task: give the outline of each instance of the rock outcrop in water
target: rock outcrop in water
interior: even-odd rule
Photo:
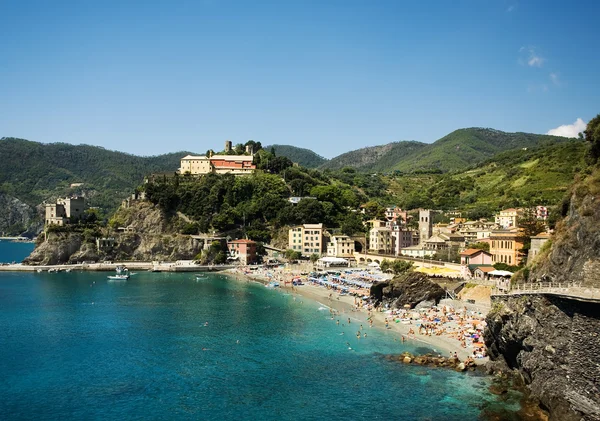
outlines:
[[[428,301],[437,304],[445,295],[445,291],[437,284],[431,281],[426,274],[418,272],[407,272],[409,273],[397,276],[390,280],[377,283],[371,287],[370,294],[373,297],[379,302],[390,305],[391,308],[400,308],[408,305],[413,308],[423,301]]]
[[[23,263],[35,265],[46,265],[83,262],[134,260],[143,261],[163,260],[164,261],[191,260],[199,253],[202,247],[202,242],[193,239],[188,235],[179,234],[181,226],[184,222],[177,215],[169,218],[156,206],[148,202],[135,202],[131,207],[120,209],[113,218],[112,228],[103,229],[102,236],[106,238],[114,238],[114,246],[98,249],[94,237],[78,232],[49,232],[45,241],[41,240],[35,249]],[[116,227],[126,227],[126,231],[116,229]]]

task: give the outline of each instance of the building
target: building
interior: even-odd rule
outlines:
[[[378,253],[386,254],[390,254],[394,252],[392,230],[384,226],[383,227],[374,227],[369,230],[369,244],[368,249],[374,251]]]
[[[493,231],[489,238],[491,241],[490,252],[492,255],[492,260],[493,264],[498,263],[504,263],[508,265],[516,266],[520,264],[522,259],[522,254],[520,250],[522,249],[524,245],[521,238],[521,235],[518,229],[513,229],[509,230],[499,230]]]
[[[55,204],[45,204],[45,226],[54,225],[58,225],[63,226],[71,222],[79,221],[83,217],[85,209],[85,202],[83,197],[74,196],[76,197],[70,197],[58,199]]]
[[[315,200],[318,198],[314,197],[307,196],[303,197],[298,197],[294,196],[288,198],[288,202],[289,202],[294,205],[299,203],[301,200],[306,199]]]
[[[345,235],[332,235],[328,244],[327,245],[327,256],[331,257],[344,258],[349,259],[354,258],[355,245],[353,240],[349,237]]]
[[[435,250],[429,250],[424,248],[420,245],[416,245],[418,246],[413,246],[401,249],[400,255],[410,257],[417,258],[426,258],[431,257],[435,254]]]
[[[257,245],[254,241],[246,239],[239,239],[237,240],[228,241],[227,245],[230,257],[234,259],[239,259],[240,264],[246,265],[256,263],[257,261]]]
[[[518,218],[520,218],[523,212],[522,209],[510,208],[500,211],[495,217],[495,223],[499,225],[501,228],[508,229],[512,227],[518,227]]]
[[[419,244],[423,246],[428,239],[432,236],[433,232],[433,219],[435,215],[435,212],[431,210],[427,210],[419,209],[419,235],[420,237]]]
[[[392,233],[394,249],[394,254],[397,256],[401,254],[401,250],[405,248],[413,246],[415,244],[414,239],[414,231],[403,228],[401,226],[397,226],[393,229]]]
[[[251,174],[255,171],[256,167],[253,163],[253,156],[243,155],[214,155],[210,157],[189,155],[181,159],[180,169],[179,170],[180,174],[202,175],[210,173],[224,174],[229,173],[236,175],[242,175]]]
[[[391,228],[405,225],[407,221],[408,216],[407,212],[398,207],[388,207],[385,212],[386,222],[386,226]]]
[[[469,265],[473,264],[478,265],[492,265],[492,254],[483,250],[477,249],[467,249],[460,253],[461,261],[461,265]]]
[[[324,229],[323,224],[306,224],[294,227],[290,229],[288,235],[289,249],[300,252],[303,256],[309,256],[313,254],[321,255],[323,244],[323,235]]]
[[[550,235],[546,232],[531,237],[531,244],[530,249],[528,254],[527,263],[531,263],[536,257],[539,253],[544,244],[550,239]]]

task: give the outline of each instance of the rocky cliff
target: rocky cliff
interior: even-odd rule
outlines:
[[[550,414],[550,421],[600,420],[600,365],[598,355],[600,348],[600,305],[549,296],[514,296],[507,298],[494,298],[492,310],[487,317],[488,324],[485,334],[485,340],[491,360],[490,368],[495,371],[509,372],[514,371],[520,375],[532,394]]]
[[[14,236],[24,233],[32,224],[36,218],[36,210],[27,204],[16,198],[0,192],[0,234],[3,233]],[[35,233],[39,228],[38,226],[34,226],[32,231]]]
[[[600,304],[542,295],[494,297],[493,308],[486,319],[488,326],[484,336],[491,360],[490,369],[517,373],[544,408],[548,409],[551,420],[563,421],[580,420],[600,420]],[[551,246],[540,254],[530,269],[528,281],[577,282],[589,287],[600,287],[600,170],[596,169],[575,183],[563,205],[563,218],[551,239]]]
[[[390,305],[391,308],[401,308],[407,305],[413,308],[420,303],[424,301],[428,302],[432,304],[436,304],[445,296],[445,291],[437,284],[429,280],[428,276],[422,273],[416,272],[410,272],[395,277],[391,280],[377,283],[371,287],[370,294],[373,297],[379,302]]]
[[[574,185],[568,198],[563,205],[564,218],[558,225],[555,233],[552,237],[552,246],[546,253],[539,257],[533,266],[529,276],[529,280],[547,280],[555,282],[580,282],[587,286],[600,286],[600,241],[600,169],[596,169],[592,174],[582,179]]]
[[[146,261],[161,260],[165,261],[186,260],[191,260],[199,253],[202,247],[202,243],[193,239],[188,235],[178,234],[185,223],[179,216],[168,217],[157,207],[148,202],[135,202],[129,207],[119,209],[111,221],[108,227],[96,232],[92,232],[88,229],[81,232],[49,232],[46,239],[40,240],[31,255],[24,261],[26,264],[39,265],[74,263],[85,261],[109,261],[131,260]],[[104,238],[114,238],[114,244],[99,249],[96,244],[97,237]]]

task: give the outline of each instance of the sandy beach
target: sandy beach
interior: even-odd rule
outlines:
[[[353,323],[369,328],[369,316],[372,321],[372,328],[385,329],[396,334],[399,341],[404,340],[408,343],[425,346],[446,357],[456,353],[461,361],[473,356],[473,347],[463,347],[462,342],[450,335],[425,334],[421,334],[419,328],[419,322],[415,321],[410,324],[401,323],[399,318],[384,311],[370,310],[362,306],[362,300],[351,295],[341,295],[333,290],[306,282],[302,285],[294,286],[290,283],[280,282],[280,288],[290,293],[299,295],[318,302],[335,310],[341,322],[350,318]],[[247,273],[239,269],[231,269],[221,272],[239,280],[250,280],[266,284],[270,281],[265,272],[255,271]],[[302,269],[281,271],[276,269],[270,271],[277,273],[283,279],[289,278],[300,275]],[[455,308],[462,308],[464,304],[460,302],[451,302],[451,300],[446,300],[441,304],[450,305]],[[485,317],[485,309],[475,309],[471,312],[476,313],[478,318]],[[473,359],[478,366],[488,361],[488,358]]]

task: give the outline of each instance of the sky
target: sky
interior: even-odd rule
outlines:
[[[421,0],[417,1],[392,0],[246,1],[223,0],[167,1],[59,1],[0,0],[0,137],[17,137],[42,142],[84,143],[141,155],[151,155],[179,151],[205,152],[208,148],[221,149],[226,138],[238,144],[251,139],[266,144],[287,144],[307,148],[329,158],[349,150],[403,140],[434,141],[461,127],[488,127],[510,132],[552,133],[574,137],[600,110],[600,56],[598,52],[600,1]]]

